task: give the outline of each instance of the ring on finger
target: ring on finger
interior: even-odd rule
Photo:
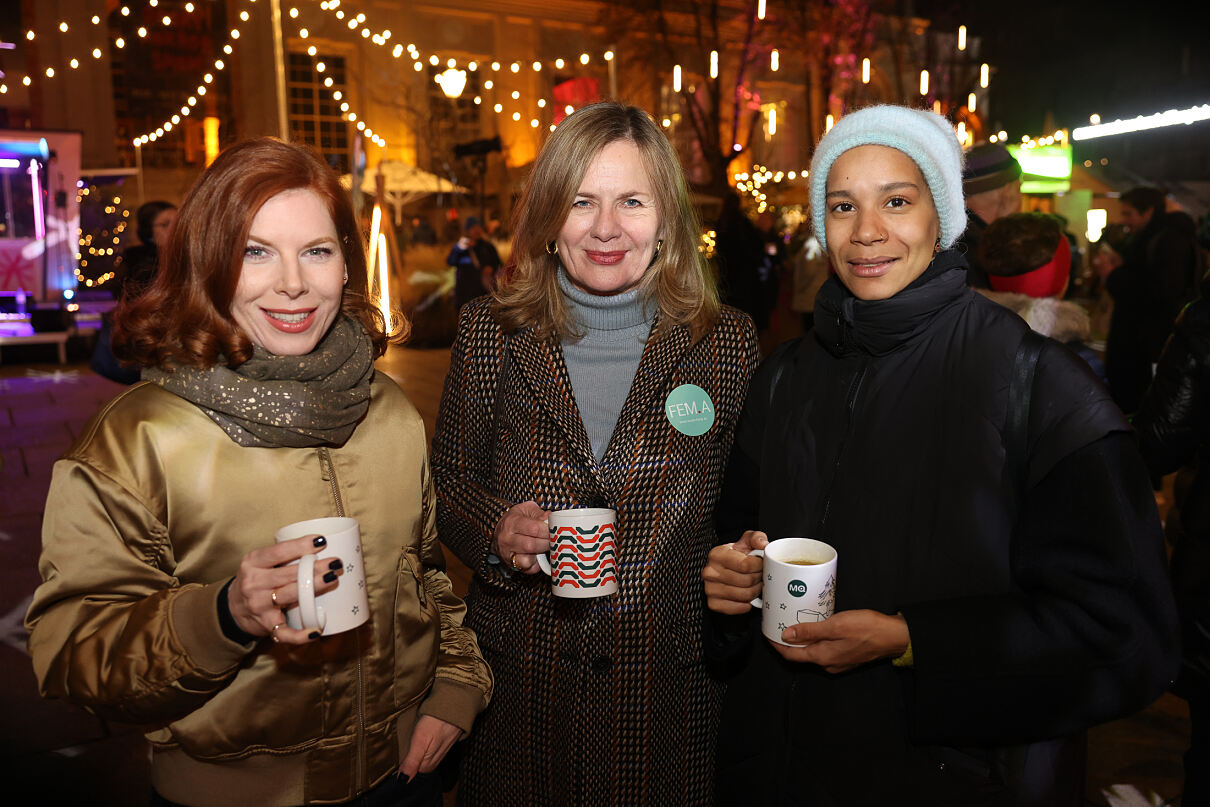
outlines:
[[[278,629],[284,625],[284,623],[279,623],[274,625],[271,631],[271,637],[274,643],[278,643],[280,641],[276,632]]]
[[[521,571],[520,567],[516,563],[517,552],[512,552],[510,559],[510,565],[513,569],[517,571]]]
[[[274,606],[278,606],[278,593],[276,589],[273,589],[271,595],[271,599]]]

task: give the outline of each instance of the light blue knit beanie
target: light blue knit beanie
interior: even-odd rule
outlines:
[[[950,248],[965,229],[967,221],[962,182],[963,153],[952,126],[945,118],[930,111],[891,105],[880,105],[865,108],[842,117],[821,140],[813,156],[810,172],[810,204],[815,235],[826,250],[825,215],[826,182],[831,166],[840,155],[853,148],[865,145],[879,145],[894,148],[909,156],[918,166],[930,190],[940,221],[941,248]]]

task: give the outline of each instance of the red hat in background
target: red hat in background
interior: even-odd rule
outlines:
[[[978,255],[993,290],[1020,293],[1037,298],[1061,296],[1069,283],[1072,250],[1057,218],[1044,213],[1018,213],[998,219],[987,227],[979,242]]]

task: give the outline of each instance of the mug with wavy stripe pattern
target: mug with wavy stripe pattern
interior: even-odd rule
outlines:
[[[537,558],[542,571],[551,577],[552,591],[555,596],[570,598],[589,598],[611,595],[618,591],[618,582],[616,558],[616,511],[604,508],[578,508],[550,513],[548,519],[549,537],[552,545],[548,555],[539,554]]]

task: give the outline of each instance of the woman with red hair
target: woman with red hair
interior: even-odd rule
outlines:
[[[318,803],[437,805],[442,797],[434,768],[486,704],[492,680],[444,573],[422,420],[398,387],[372,364],[394,337],[369,295],[363,246],[351,205],[334,172],[311,149],[263,137],[228,148],[202,175],[183,204],[156,278],[145,293],[116,310],[113,343],[143,370],[143,380],[102,409],[55,466],[44,519],[40,585],[27,616],[31,655],[43,695],[75,702],[104,717],[145,725],[152,748],[152,805],[290,805]],[[275,530],[294,521],[333,516],[353,517],[359,523],[370,618],[357,628],[330,635],[287,627],[284,611],[299,602],[294,561],[328,543],[320,534],[274,544]],[[344,586],[341,558],[314,567],[316,595]]]

